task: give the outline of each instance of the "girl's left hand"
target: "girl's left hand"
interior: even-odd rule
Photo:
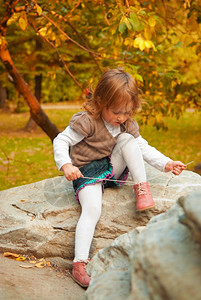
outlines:
[[[165,169],[166,172],[171,171],[173,174],[178,175],[185,169],[186,169],[186,165],[184,164],[180,161],[170,161],[166,164]]]

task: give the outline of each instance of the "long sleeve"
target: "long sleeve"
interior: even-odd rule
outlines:
[[[143,158],[147,163],[161,171],[165,172],[165,165],[166,165],[168,161],[170,161],[172,160],[168,157],[167,157],[160,152],[155,148],[149,145],[147,141],[141,136],[140,136],[136,138],[136,140],[141,150],[143,157]]]
[[[55,139],[54,138],[53,145],[54,153],[54,157],[58,170],[60,170],[63,165],[67,163],[71,163],[71,159],[69,154],[69,150],[70,146],[72,146],[80,142],[84,137],[81,133],[79,133],[74,130],[69,126],[63,131],[64,132],[59,133]]]

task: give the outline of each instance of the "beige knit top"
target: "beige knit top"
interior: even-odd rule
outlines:
[[[116,143],[116,138],[111,135],[107,129],[101,117],[95,119],[87,112],[79,112],[73,116],[69,124],[72,129],[84,136],[84,139],[75,145],[71,147],[70,156],[72,160],[73,165],[80,167],[91,162],[105,157],[110,155]],[[121,129],[121,132],[126,132],[131,134],[135,137],[139,137],[139,127],[137,123],[134,119],[128,119],[125,123],[120,125]]]

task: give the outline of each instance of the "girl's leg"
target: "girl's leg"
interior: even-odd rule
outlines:
[[[111,160],[111,161],[113,165],[113,170],[117,178],[121,175],[125,168],[127,166],[131,174],[132,179],[136,185],[137,184],[142,182],[146,182],[146,173],[143,159],[141,151],[138,145],[133,136],[127,133],[123,133],[119,135],[117,139],[117,143],[114,148],[112,153]]]
[[[101,214],[102,202],[102,183],[98,183],[93,185],[89,185],[82,189],[79,193],[79,199],[82,209],[81,215],[77,224],[75,236],[75,260],[86,260],[89,256],[89,252],[94,232],[97,223],[99,219]]]
[[[94,233],[95,228],[101,214],[102,202],[102,183],[97,183],[97,184],[87,186],[79,192],[79,199],[82,209],[81,215],[77,224],[75,236],[75,257],[73,263],[73,268],[72,275],[76,282],[82,286],[87,287],[90,281],[90,278],[86,272],[86,267],[89,260],[89,252]]]
[[[112,153],[111,160],[113,167],[114,174],[118,177],[121,175],[126,166],[128,167],[132,178],[134,182],[134,189],[136,196],[136,208],[139,212],[150,208],[154,206],[154,202],[146,177],[146,173],[143,159],[141,151],[138,145],[133,136],[127,133],[122,133],[117,139],[117,143]]]

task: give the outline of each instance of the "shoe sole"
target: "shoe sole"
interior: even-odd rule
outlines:
[[[155,205],[154,205],[141,209],[136,209],[136,211],[144,211],[155,207]]]
[[[88,288],[88,285],[84,285],[82,284],[71,274],[72,279],[82,287],[84,288]]]

